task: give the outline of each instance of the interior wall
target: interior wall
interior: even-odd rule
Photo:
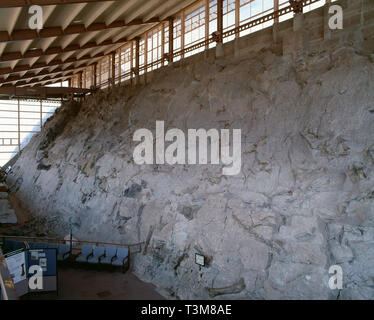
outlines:
[[[62,106],[46,124],[41,134],[34,137],[19,157],[7,181],[16,195],[28,209],[44,219],[43,231],[50,235],[67,235],[72,224],[74,236],[78,239],[145,243],[143,252],[133,257],[133,271],[142,279],[154,283],[163,295],[170,298],[330,299],[373,298],[374,260],[374,197],[373,193],[374,171],[374,109],[373,3],[369,1],[341,1],[345,9],[345,29],[330,33],[325,27],[326,13],[323,8],[307,14],[299,25],[287,20],[275,30],[271,28],[224,45],[225,57],[216,59],[214,50],[180,61],[142,77],[138,86],[119,86],[93,95],[80,104],[75,102]],[[234,176],[222,175],[222,165],[138,165],[133,162],[133,151],[138,143],[133,141],[134,132],[144,127],[154,132],[157,119],[164,121],[166,129],[241,129],[241,172]],[[343,290],[331,290],[328,285],[330,265],[342,266],[344,274]],[[194,261],[196,252],[207,256],[207,266],[199,267]]]

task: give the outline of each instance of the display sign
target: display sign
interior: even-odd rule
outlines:
[[[4,255],[8,271],[12,279],[17,296],[22,296],[28,293],[27,265],[26,253],[22,248],[18,250],[14,251]]]
[[[39,266],[42,271],[42,286],[39,288],[32,288],[29,284],[29,292],[40,292],[57,291],[57,253],[55,248],[47,248],[43,249],[38,249],[28,250],[27,253],[28,279],[32,279],[36,275],[31,271],[33,266]]]
[[[31,266],[35,265],[39,265],[42,268],[43,272],[43,276],[56,276],[57,274],[57,264],[56,249],[49,248],[47,249],[42,249],[28,250],[27,256],[28,266],[28,270]],[[28,274],[29,278],[32,275]]]
[[[45,249],[25,250],[27,251],[19,250],[5,254],[5,259],[7,267],[13,281],[17,296],[21,296],[31,292],[42,292],[57,291],[57,252],[55,248],[47,248]],[[35,273],[33,266],[39,266],[40,271],[39,275]],[[40,283],[35,279],[40,275]],[[29,285],[31,281],[33,285]]]
[[[20,282],[24,280],[26,280],[27,276],[26,267],[26,256],[25,251],[15,251],[6,255],[5,254],[5,259],[7,266],[7,267],[15,285]]]
[[[202,254],[195,253],[195,263],[201,266],[205,266],[205,256],[201,255]]]

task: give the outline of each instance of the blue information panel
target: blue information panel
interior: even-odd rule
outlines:
[[[17,296],[22,296],[28,293],[58,291],[57,286],[57,252],[56,248],[42,248],[40,249],[31,249],[25,250],[21,249],[10,252],[5,255],[6,266],[10,274]],[[40,274],[42,278],[42,285],[33,286],[29,284],[31,279]],[[36,265],[40,267],[42,272],[37,274],[32,272],[36,270],[30,270],[31,267]]]
[[[35,265],[39,265],[42,268],[43,272],[43,276],[56,276],[57,274],[57,264],[56,249],[50,248],[42,249],[28,250],[27,253],[27,262],[28,270],[31,266]],[[32,274],[28,274],[28,277],[32,276]]]
[[[41,292],[58,291],[57,284],[57,252],[55,248],[47,248],[43,249],[33,249],[27,250],[27,257],[26,255],[28,275],[27,275],[30,280],[33,274],[29,272],[31,267],[35,265],[40,266],[43,272],[42,274],[43,278],[43,287],[40,289],[31,289],[29,286],[29,292]]]

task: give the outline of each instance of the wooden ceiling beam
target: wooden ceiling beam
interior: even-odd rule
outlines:
[[[30,81],[27,81],[28,78],[25,78],[13,81],[13,82],[17,81],[15,85],[19,86],[23,86],[33,84],[42,83],[51,80],[56,80],[62,78],[70,77],[76,73],[76,71],[86,68],[90,65],[89,64],[85,64],[85,65],[78,67],[70,67],[62,70],[58,70],[42,74],[40,74],[34,75]],[[0,83],[1,87],[8,87],[13,85],[10,83]],[[41,76],[45,77],[42,79],[38,79],[38,77],[42,77]],[[59,75],[61,73],[65,73],[67,74]]]
[[[76,68],[72,67],[70,67],[65,70],[61,69],[63,68],[58,68],[50,72],[47,70],[41,72],[37,74],[29,74],[22,76],[12,76],[7,79],[4,81],[0,81],[0,84],[4,84],[11,83],[17,81],[21,81],[32,78],[35,78],[47,75],[58,73],[60,73],[64,71],[70,71]]]
[[[161,6],[161,5],[164,0],[148,0],[145,4],[138,6],[139,7],[126,18],[127,23],[132,23],[130,22],[135,21],[136,18],[140,16],[145,12],[147,12],[151,9],[155,7],[157,8],[157,7]]]
[[[75,62],[87,60],[97,58],[104,56],[104,54],[99,54],[96,56],[84,56],[78,59],[76,58],[69,58],[63,61],[61,60],[52,60],[51,62],[47,63],[36,63],[32,66],[28,65],[20,65],[13,68],[1,68],[0,71],[0,75],[7,75],[13,73],[28,71],[33,70],[46,68],[50,67],[57,66],[69,63],[75,63]],[[7,81],[10,77],[14,77],[16,78],[18,76],[11,76],[7,78]],[[1,82],[3,80],[0,80],[0,84]]]
[[[65,59],[66,60],[55,59],[47,63],[45,62],[40,63],[36,63],[31,66],[27,64],[23,65],[19,65],[13,68],[9,67],[4,68],[0,68],[0,75],[7,75],[13,73],[23,72],[33,70],[46,68],[63,65],[64,64],[80,62],[82,61],[94,59],[102,57],[107,55],[103,52],[92,55],[86,55],[79,58],[73,57]],[[0,78],[0,82],[1,84],[1,80]]]
[[[75,70],[78,69],[75,67],[67,67],[69,68],[61,69],[63,68],[58,68],[56,69],[51,72],[47,70],[41,72],[37,74],[29,74],[22,76],[13,76],[8,78],[8,79],[0,81],[0,84],[8,84],[14,82],[21,82],[28,79],[38,78],[39,77],[49,75]],[[83,66],[79,68],[84,68]]]
[[[86,3],[91,3],[109,1],[120,1],[118,0],[0,0],[0,8],[24,7],[28,7],[32,5],[46,6],[49,5],[56,5]]]
[[[140,20],[135,20],[128,23],[123,20],[115,21],[109,24],[101,23],[93,23],[87,27],[83,24],[75,24],[71,25],[64,29],[60,27],[48,27],[44,28],[39,31],[35,30],[27,29],[14,30],[10,35],[7,31],[0,31],[0,43],[3,43],[15,41],[30,40],[39,39],[69,35],[76,34],[80,34],[86,32],[100,31],[109,29],[125,27],[148,24],[159,23],[161,19],[157,18],[153,18],[146,21]]]
[[[174,5],[182,3],[185,0],[166,0],[154,10],[153,10],[143,19],[148,20],[166,11],[166,9],[167,9]]]
[[[11,82],[26,80],[26,79],[30,79],[42,76],[47,75],[58,73],[66,71],[74,70],[79,68],[83,68],[87,66],[87,63],[83,66],[76,67],[74,66],[68,67],[64,69],[61,67],[58,68],[53,70],[54,71],[45,70],[38,73],[30,73],[28,72],[22,76],[18,75],[13,75],[8,77],[8,78],[0,80],[0,84],[13,83]],[[92,57],[88,57],[85,59],[81,59],[84,60],[90,60],[99,58],[105,56],[104,53],[100,53]]]
[[[185,0],[181,2],[176,2],[174,6],[167,11],[169,12],[164,13],[160,18],[161,21],[165,21],[168,17],[172,17],[175,14],[180,13],[180,11],[185,9],[189,7],[194,4],[199,2],[199,0]]]
[[[110,40],[106,40],[98,44],[95,42],[89,42],[82,46],[75,44],[69,45],[65,48],[59,47],[52,47],[45,50],[40,49],[28,50],[23,54],[20,52],[14,52],[4,53],[0,58],[0,62],[3,62],[23,59],[39,57],[48,55],[52,55],[82,50],[99,47],[120,44],[125,43],[128,41],[125,37],[121,39],[116,41]]]

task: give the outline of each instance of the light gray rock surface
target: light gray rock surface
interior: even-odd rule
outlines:
[[[11,204],[9,200],[8,193],[6,192],[0,192],[0,224],[17,224],[18,220],[14,210],[12,208]]]
[[[133,269],[139,277],[156,285],[162,294],[170,298],[263,299],[351,299],[374,298],[374,63],[366,56],[360,55],[350,47],[334,48],[322,48],[304,57],[302,67],[289,55],[279,56],[268,50],[234,58],[208,59],[181,65],[177,63],[156,73],[150,84],[136,88],[122,87],[98,93],[82,102],[65,105],[47,122],[42,134],[34,137],[14,165],[8,184],[28,209],[50,221],[48,233],[63,236],[69,232],[69,218],[73,225],[74,235],[79,239],[145,243],[143,253],[134,256]],[[242,129],[242,170],[238,176],[224,176],[219,165],[135,165],[131,155],[136,144],[132,140],[134,131],[140,128],[154,129],[156,120],[164,120],[166,128],[179,128],[185,132],[190,128]],[[344,274],[343,290],[330,290],[328,286],[328,268],[335,264],[342,266]],[[193,262],[197,251],[208,258],[207,267],[200,267]]]

